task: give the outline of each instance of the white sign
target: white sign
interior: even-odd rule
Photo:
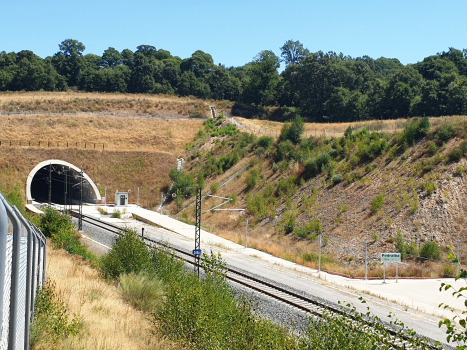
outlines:
[[[381,253],[381,262],[384,263],[400,263],[401,261],[401,254],[399,253]]]

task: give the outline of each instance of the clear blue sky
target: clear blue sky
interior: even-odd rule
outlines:
[[[293,1],[261,0],[240,0],[224,1],[202,0],[191,1],[185,0],[162,1],[158,0],[83,0],[79,1],[61,0],[0,0],[0,51],[15,52],[25,49],[31,50],[41,57],[51,56],[58,51],[58,43],[69,38],[79,40],[86,46],[85,54],[92,53],[100,55],[110,46],[120,51],[127,48],[135,52],[136,46],[144,44],[168,50],[175,56],[188,57],[196,50],[202,50],[212,55],[216,64],[221,63],[227,66],[239,66],[250,62],[257,53],[263,50],[272,50],[280,56],[280,48],[287,39],[298,40],[313,53],[319,50],[340,52],[354,57],[361,56],[397,58],[404,64],[417,62],[428,56],[452,47],[459,49],[467,48],[467,27],[465,20],[467,1],[401,0],[337,0],[331,1],[297,0]]]

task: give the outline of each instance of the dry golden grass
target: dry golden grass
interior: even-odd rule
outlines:
[[[125,303],[117,291],[116,287],[107,283],[98,276],[98,272],[92,268],[79,257],[70,255],[62,250],[53,250],[48,246],[47,255],[47,276],[56,283],[57,291],[67,306],[70,313],[78,314],[83,320],[84,330],[81,336],[69,339],[56,346],[57,349],[84,349],[88,350],[95,349],[103,350],[132,349],[180,349],[181,347],[165,339],[157,330],[157,326],[144,314],[133,309],[129,304]],[[47,349],[47,343],[38,348]]]
[[[199,117],[204,117],[210,114],[209,104],[205,101],[191,97],[179,97],[168,95],[130,94],[121,94],[93,93],[70,91],[64,92],[8,92],[0,93],[0,106],[3,111],[10,112],[26,111],[37,112],[60,113],[97,113],[125,115],[143,115],[173,117],[187,117],[191,115],[195,115]]]
[[[398,119],[396,120],[386,120],[380,121],[376,120],[346,123],[305,123],[304,137],[316,136],[316,137],[325,135],[329,137],[338,137],[343,136],[346,129],[350,126],[353,128],[361,128],[366,127],[371,131],[381,131],[387,133],[391,133],[398,132],[404,129],[407,119]],[[284,123],[266,120],[250,119],[239,117],[234,118],[248,129],[256,134],[278,137]],[[450,116],[448,117],[430,117],[430,122],[433,127],[444,123],[456,123],[465,120],[465,116]]]
[[[187,143],[191,141],[202,126],[202,120],[197,119],[179,120],[175,119],[167,120],[144,118],[100,116],[89,116],[29,115],[16,115],[0,116],[0,125],[2,146],[9,145],[9,141],[13,141],[12,146],[16,147],[51,148],[68,148],[79,148],[84,149],[84,143],[87,143],[87,148],[93,148],[96,142],[96,148],[102,149],[102,143],[105,149],[126,151],[165,152],[175,155],[180,155]],[[37,141],[42,141],[40,147]],[[22,141],[20,146],[18,140]]]

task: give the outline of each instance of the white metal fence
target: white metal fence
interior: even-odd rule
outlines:
[[[33,319],[34,305],[37,288],[41,287],[45,279],[45,268],[46,238],[38,228],[26,220],[16,207],[12,207],[0,192],[0,291],[2,295],[0,299],[0,350],[29,349],[29,328]]]

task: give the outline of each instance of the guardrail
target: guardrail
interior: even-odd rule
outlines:
[[[42,287],[45,280],[46,254],[46,239],[42,232],[33,224],[26,220],[17,208],[11,206],[0,192],[0,325],[0,350],[10,350],[29,349],[29,329],[34,317],[34,306],[37,289]]]

